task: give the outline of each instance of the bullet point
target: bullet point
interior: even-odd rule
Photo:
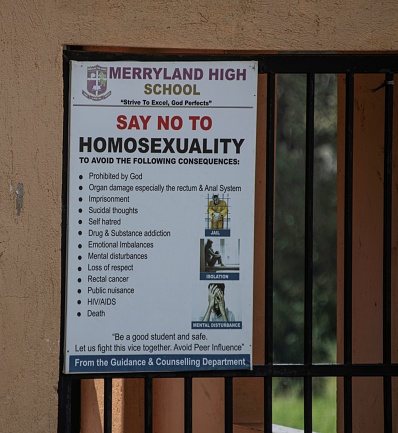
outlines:
[[[82,260],[82,256],[78,256],[78,260]]]
[[[80,203],[83,199],[82,197],[79,197],[79,198]]]
[[[83,179],[83,176],[81,175],[80,174],[79,179]]]
[[[82,248],[82,244],[79,244],[78,247],[80,250]]]
[[[76,291],[80,294],[81,293],[81,289],[79,289]]]
[[[82,231],[79,231],[78,234],[81,235],[82,235]]]
[[[79,304],[80,306],[81,302],[80,299],[79,301],[78,299],[77,304]]]
[[[80,317],[81,315],[80,311],[79,313],[78,311],[77,316]]]
[[[79,186],[79,190],[83,190],[83,186]]]
[[[81,267],[78,267],[78,268],[79,273],[82,269]]]
[[[78,281],[80,283],[82,281],[81,278],[78,278],[77,282]]]
[[[78,223],[81,224],[82,224],[82,220],[79,220]]]
[[[82,213],[82,209],[80,207],[79,212],[80,213]]]

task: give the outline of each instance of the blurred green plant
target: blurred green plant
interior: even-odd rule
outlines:
[[[312,417],[313,431],[320,433],[336,433],[336,424],[337,420],[336,411],[336,378],[315,378],[313,385],[325,391],[320,395],[314,395],[312,402]],[[273,398],[273,423],[297,429],[304,430],[304,406],[302,394],[298,394],[291,390],[303,388],[298,382],[302,382],[302,380],[294,379],[290,379],[291,383],[288,388],[290,391],[282,393],[276,393]],[[275,384],[274,388],[281,389],[277,384],[278,381],[285,381],[285,379],[274,379]]]
[[[306,111],[306,77],[302,75],[278,75],[278,82],[275,210],[274,267],[274,361],[282,363],[303,363],[304,335],[304,271],[305,255],[304,251],[305,231],[305,163]],[[336,151],[337,131],[337,77],[333,75],[317,75],[315,82],[315,129],[314,200],[313,293],[313,362],[335,362],[335,351],[336,329],[336,211],[337,189]]]

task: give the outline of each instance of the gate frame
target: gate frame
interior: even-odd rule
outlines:
[[[68,47],[64,51],[64,125],[62,215],[62,282],[59,403],[58,433],[74,433],[80,431],[80,380],[102,378],[105,384],[104,432],[112,432],[112,378],[145,378],[145,433],[152,432],[152,380],[156,378],[184,378],[185,402],[184,428],[187,433],[192,431],[192,378],[225,378],[225,432],[233,432],[233,377],[264,377],[264,426],[267,433],[272,432],[272,377],[289,377],[304,378],[304,432],[312,432],[312,377],[342,377],[344,382],[344,431],[348,433],[352,432],[352,379],[358,377],[382,377],[384,385],[384,432],[392,433],[392,377],[398,376],[398,364],[391,361],[391,277],[392,187],[393,95],[393,74],[398,71],[398,56],[385,54],[325,54],[321,53],[289,54],[222,55],[170,54],[147,55],[126,53],[92,52],[81,51],[81,47]],[[82,374],[66,375],[62,373],[64,353],[66,233],[67,215],[68,132],[69,93],[69,60],[105,61],[109,60],[196,61],[255,60],[259,62],[259,74],[267,74],[266,192],[265,247],[265,319],[264,364],[254,364],[252,371],[219,371],[101,374]],[[313,154],[314,148],[313,124],[314,108],[314,84],[315,74],[345,74],[346,84],[345,151],[344,234],[344,362],[332,364],[313,364],[312,359],[312,217]],[[307,74],[307,101],[306,176],[305,285],[305,340],[303,364],[277,364],[273,362],[273,250],[274,212],[276,75],[281,73],[292,74]],[[353,364],[352,317],[353,211],[354,77],[358,74],[383,74],[384,78],[386,116],[384,130],[385,162],[384,167],[383,254],[383,363]]]

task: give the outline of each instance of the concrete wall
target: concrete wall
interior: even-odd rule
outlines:
[[[282,2],[275,0],[137,0],[129,2],[119,2],[112,0],[2,0],[0,10],[0,292],[0,408],[1,430],[8,433],[28,431],[32,433],[55,432],[57,427],[57,391],[59,356],[61,262],[61,208],[63,112],[62,49],[64,45],[77,45],[128,48],[136,52],[211,50],[221,52],[340,51],[384,51],[398,50],[398,3],[394,0],[377,1],[369,0],[299,0]]]

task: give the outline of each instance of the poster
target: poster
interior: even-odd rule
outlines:
[[[108,62],[70,61],[70,99],[69,103],[66,296],[64,373],[107,373],[250,369],[252,364],[253,259],[257,70],[257,62],[152,62],[122,61]]]

